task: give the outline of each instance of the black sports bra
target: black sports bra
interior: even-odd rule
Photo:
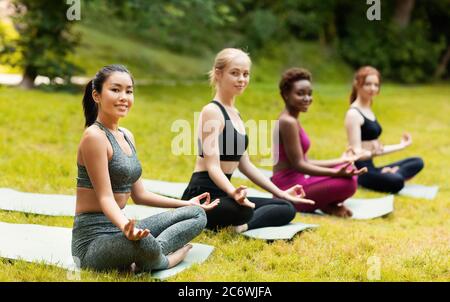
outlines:
[[[367,118],[361,111],[361,110],[356,107],[351,107],[349,108],[355,109],[361,114],[364,119],[364,121],[362,125],[361,126],[361,140],[364,141],[368,141],[377,139],[381,134],[382,130],[381,126],[376,119],[373,121]]]
[[[245,152],[248,146],[249,140],[247,134],[244,135],[240,133],[235,129],[229,116],[222,104],[217,101],[213,100],[212,103],[216,104],[220,109],[224,116],[225,121],[225,125],[222,131],[219,136],[219,141],[220,161],[239,161],[241,157]],[[198,138],[198,144],[199,156],[203,158],[203,153],[202,146],[200,138]]]

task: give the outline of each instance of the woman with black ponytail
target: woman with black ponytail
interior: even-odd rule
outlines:
[[[187,244],[201,232],[206,224],[205,211],[215,207],[219,201],[210,202],[209,193],[205,193],[186,201],[164,197],[145,190],[141,178],[142,169],[136,153],[134,138],[130,131],[118,126],[119,120],[127,115],[134,102],[133,90],[134,84],[131,74],[123,65],[109,65],[98,71],[94,79],[87,84],[83,101],[86,128],[80,143],[77,156],[78,175],[77,180],[76,211],[72,235],[72,254],[80,267],[101,270],[117,269],[122,270],[137,268],[142,271],[150,271],[154,269],[166,269],[174,266],[183,260],[192,246]],[[137,222],[126,217],[122,211],[130,196],[136,204],[177,209],[152,216]],[[199,204],[202,198],[206,198],[206,202]]]

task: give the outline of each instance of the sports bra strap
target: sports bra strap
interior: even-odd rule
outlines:
[[[352,106],[351,105],[350,109],[354,109],[358,111],[361,116],[365,119],[368,119],[366,120],[373,121],[371,120],[365,116],[359,108]]]
[[[364,118],[365,116],[364,115],[359,108],[351,106],[350,109],[354,109],[358,111]]]
[[[216,104],[220,109],[224,116],[225,120],[231,120],[226,110],[223,105],[219,102],[215,100],[213,100],[212,103]]]

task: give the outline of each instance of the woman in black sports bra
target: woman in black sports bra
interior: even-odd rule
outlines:
[[[350,97],[350,108],[346,114],[345,123],[349,144],[355,152],[361,156],[359,161],[354,162],[357,168],[367,167],[368,172],[358,177],[358,184],[363,187],[373,190],[383,192],[396,193],[400,191],[404,186],[405,181],[413,177],[422,170],[424,164],[422,159],[418,157],[412,157],[401,160],[385,166],[376,167],[373,162],[373,157],[383,155],[402,150],[409,146],[412,142],[411,135],[407,133],[404,133],[399,144],[391,145],[382,145],[379,140],[382,129],[371,109],[373,99],[379,92],[381,77],[379,72],[374,67],[366,66],[361,68],[356,72],[353,84],[352,93]]]
[[[214,100],[203,108],[199,120],[199,153],[191,180],[183,195],[182,199],[188,199],[204,192],[209,192],[213,199],[219,198],[220,202],[217,207],[207,212],[207,228],[212,229],[229,226],[234,226],[237,232],[241,232],[251,229],[272,226],[279,226],[287,224],[295,217],[296,211],[291,203],[315,203],[311,200],[303,199],[304,193],[300,184],[285,191],[279,189],[252,164],[246,151],[248,144],[248,137],[245,133],[244,125],[235,106],[235,97],[243,93],[248,84],[251,61],[247,54],[239,49],[227,48],[217,54],[214,66],[210,74],[211,84],[216,90]],[[279,198],[266,198],[246,197],[246,186],[240,186],[235,188],[230,181],[232,174],[237,168],[256,184],[270,192]]]

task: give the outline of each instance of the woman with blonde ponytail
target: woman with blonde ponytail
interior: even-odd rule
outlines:
[[[236,232],[241,232],[251,229],[272,226],[279,226],[287,224],[295,217],[296,212],[292,203],[305,203],[310,204],[314,202],[303,198],[304,192],[299,184],[284,191],[279,189],[252,164],[246,151],[248,144],[248,137],[245,132],[244,124],[236,107],[236,98],[241,95],[249,84],[251,61],[248,55],[241,50],[233,48],[226,48],[217,54],[213,67],[209,74],[211,84],[215,90],[214,99],[202,109],[199,120],[198,135],[199,154],[196,160],[195,168],[189,184],[184,193],[182,199],[188,199],[205,192],[210,192],[212,198],[220,198],[220,203],[216,208],[207,212],[207,228],[214,229],[233,225]],[[246,187],[242,185],[235,187],[231,182],[231,176],[237,168],[252,181],[278,198],[263,198],[247,197]]]
[[[382,129],[372,110],[373,98],[380,93],[381,76],[378,70],[370,66],[363,66],[355,73],[352,90],[350,97],[350,108],[347,112],[345,119],[345,124],[349,146],[360,156],[360,160],[355,162],[356,167],[360,168],[367,167],[368,172],[358,177],[358,184],[363,187],[377,191],[395,193],[399,192],[404,186],[405,181],[413,177],[422,170],[424,165],[423,160],[419,157],[412,157],[401,160],[385,166],[376,167],[373,162],[374,157],[402,150],[409,146],[412,142],[411,134],[404,133],[399,144],[389,145],[383,145],[379,139]]]

